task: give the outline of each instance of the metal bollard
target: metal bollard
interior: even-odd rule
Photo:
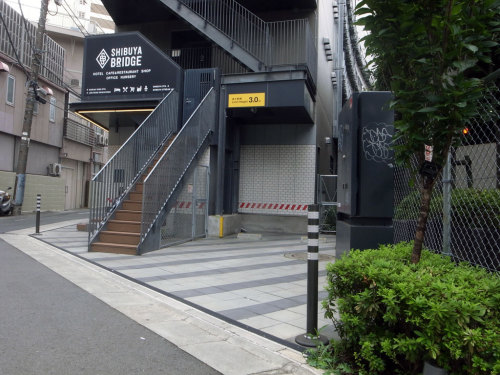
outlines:
[[[303,346],[310,347],[317,347],[318,345],[328,343],[328,338],[318,333],[317,321],[318,311],[318,282],[319,242],[319,204],[308,205],[308,269],[307,292],[307,329],[305,334],[300,335],[295,338],[296,343]]]
[[[37,194],[36,213],[36,234],[40,234],[40,216],[41,198],[41,194]]]

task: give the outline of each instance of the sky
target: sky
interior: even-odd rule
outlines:
[[[22,7],[22,10],[26,19],[37,22],[39,18],[40,14],[40,10],[41,0],[4,0],[8,5],[20,13],[20,9],[19,4],[20,3]],[[56,4],[55,6],[54,0],[49,0],[49,9],[52,13],[56,8]]]

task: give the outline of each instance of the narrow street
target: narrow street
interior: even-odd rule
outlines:
[[[66,374],[112,375],[117,374],[183,374],[217,374],[219,373],[163,338],[137,323],[0,239],[0,353],[0,371],[1,375]],[[1,218],[2,230],[6,230],[4,224],[11,218]]]

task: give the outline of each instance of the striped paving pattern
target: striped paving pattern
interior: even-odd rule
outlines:
[[[218,315],[229,321],[235,321],[241,326],[245,326],[282,340],[293,342],[297,335],[305,333],[306,325],[307,261],[284,255],[304,253],[307,251],[307,240],[297,235],[280,235],[264,234],[261,240],[241,239],[232,236],[221,239],[215,238],[203,239],[163,249],[140,256],[135,256],[87,252],[87,233],[76,231],[75,225],[44,232],[39,239],[65,250],[71,252],[114,271],[161,290]],[[335,256],[335,236],[330,237],[319,242],[320,254]],[[326,280],[325,261],[319,261],[319,304],[327,296],[324,288]],[[326,327],[322,333],[331,336],[333,332],[331,321],[324,319],[321,305],[318,309],[318,327]]]

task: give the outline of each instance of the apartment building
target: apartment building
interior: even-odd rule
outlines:
[[[109,169],[96,179],[93,209],[97,218],[107,217],[110,222],[92,228],[92,242],[107,244],[94,246],[94,250],[139,253],[164,245],[163,239],[178,234],[179,228],[169,228],[170,215],[189,214],[190,208],[203,206],[212,220],[224,219],[220,234],[255,229],[303,232],[306,227],[307,205],[316,202],[316,174],[331,174],[335,164],[334,113],[336,89],[332,78],[335,71],[332,50],[336,46],[334,2],[323,0],[252,1],[212,0],[150,0],[141,2],[104,0],[103,4],[115,23],[117,35],[87,37],[83,83],[82,102],[71,104],[71,109],[108,130],[110,147],[121,150],[112,158]],[[130,157],[140,150],[131,146],[126,156],[117,155],[134,143],[145,144],[147,135],[137,135],[152,117],[160,117],[164,106],[176,114],[162,119],[174,129],[161,135],[156,146],[141,149],[147,156],[133,156],[134,160],[143,160],[131,169]],[[196,191],[191,182],[185,182],[194,164],[206,166],[210,170],[207,195],[203,197],[203,205],[180,198],[186,191]],[[111,229],[122,221],[134,222],[138,232],[128,249],[112,246],[101,238],[126,229]],[[198,140],[182,153],[189,153],[186,159],[174,150],[182,143],[188,144],[182,133],[198,134]],[[180,166],[181,171],[173,171],[155,160],[153,154],[169,144],[167,153],[159,158]],[[135,218],[119,219],[121,211],[134,211]]]
[[[38,83],[38,100],[35,105],[30,138],[23,211],[33,211],[36,206],[36,194],[42,194],[44,210],[64,210],[65,185],[64,180],[60,178],[60,152],[62,145],[63,135],[65,92],[63,83],[64,49],[50,37],[44,36],[45,53],[43,54]],[[22,132],[27,90],[27,70],[31,65],[32,52],[31,47],[34,43],[36,27],[22,19],[22,16],[3,1],[0,1],[1,20],[0,27],[0,59],[2,68],[0,74],[0,155],[0,186],[14,188],[18,155]]]
[[[33,143],[31,144],[28,165],[28,182],[35,179],[45,182],[47,175],[52,183],[58,182],[58,189],[52,189],[50,184],[41,183],[34,193],[28,186],[28,198],[23,205],[23,211],[32,211],[34,207],[33,194],[41,193],[43,197],[42,210],[58,210],[79,208],[88,206],[89,182],[107,159],[107,131],[84,120],[67,110],[67,102],[79,100],[81,88],[84,36],[97,33],[113,32],[109,15],[102,11],[101,2],[73,1],[66,0],[60,6],[50,1],[45,33],[63,50],[62,71],[58,83],[62,96],[50,98],[52,105],[50,112],[56,115],[56,122],[63,126],[58,134],[51,134],[49,142],[59,150],[54,149],[49,158],[34,151]],[[26,25],[34,32],[40,11],[40,4],[28,1],[15,2],[5,1],[3,5],[11,9],[2,14],[15,17],[16,22],[21,22],[23,14],[27,20]],[[24,98],[26,92],[21,86],[17,92],[20,97],[16,102],[16,115],[13,121],[21,128],[24,111]],[[9,182],[15,170],[15,160],[18,151],[16,147],[14,151],[15,156],[11,156],[12,161],[5,160],[2,170],[9,173]],[[27,48],[28,39],[18,38],[20,51]],[[21,66],[15,72],[21,74],[17,79],[22,86],[25,81]],[[32,129],[39,129],[38,120],[43,112],[35,115]],[[9,22],[9,26],[18,26],[21,33],[24,22],[19,24]],[[8,41],[8,33],[4,32],[4,47]],[[31,61],[27,58],[24,64],[25,68],[30,66]],[[36,170],[32,170],[35,163],[43,165]],[[14,50],[10,50],[11,59],[15,58]],[[44,110],[45,106],[38,103],[37,108]],[[7,185],[14,186],[10,181]],[[44,186],[48,187],[45,192]]]

